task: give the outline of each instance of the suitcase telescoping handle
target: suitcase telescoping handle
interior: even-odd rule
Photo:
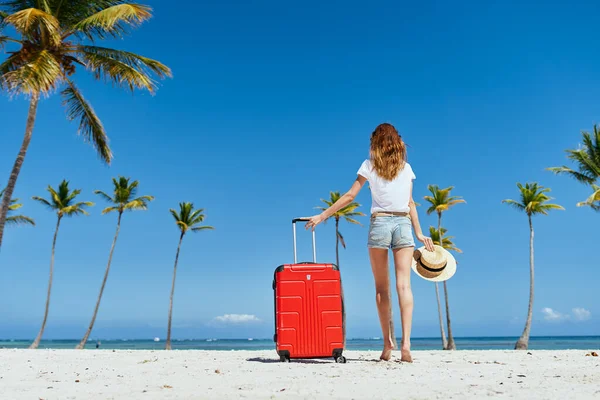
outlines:
[[[297,256],[296,233],[296,223],[299,222],[307,222],[311,219],[304,217],[302,218],[295,218],[292,220],[293,236],[293,243],[294,261],[295,265],[297,262]],[[312,240],[313,258],[313,262],[316,263],[316,246],[315,233],[313,229],[312,231]]]

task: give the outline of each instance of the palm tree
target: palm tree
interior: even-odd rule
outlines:
[[[336,235],[336,264],[339,268],[340,263],[339,260],[339,243],[345,250],[346,246],[345,241],[339,229],[339,223],[342,218],[348,222],[353,224],[362,225],[352,217],[364,216],[364,213],[354,211],[362,205],[356,202],[352,202],[329,217],[335,219]],[[320,206],[316,209],[325,210],[341,198],[340,192],[330,192],[330,200],[322,199],[320,200],[328,206],[325,207]]]
[[[94,193],[99,195],[112,205],[103,210],[101,214],[106,214],[112,212],[118,212],[117,226],[110,251],[107,265],[92,318],[87,331],[81,341],[75,348],[82,350],[85,346],[93,328],[99,307],[110,269],[114,250],[120,229],[122,215],[125,211],[146,210],[150,201],[154,200],[154,197],[148,195],[136,197],[139,181],[130,182],[130,178],[120,176],[118,180],[114,178],[112,179],[113,185],[113,197],[98,189]]]
[[[78,189],[70,191],[68,185],[68,181],[64,180],[59,184],[58,190],[54,190],[49,184],[47,190],[50,194],[50,200],[35,196],[34,195],[33,200],[37,201],[46,206],[51,210],[57,214],[57,221],[53,239],[51,255],[50,269],[47,294],[44,316],[40,330],[34,341],[30,346],[30,349],[35,349],[38,347],[43,335],[48,316],[53,277],[54,262],[56,242],[60,223],[63,217],[67,217],[79,215],[89,215],[84,207],[90,207],[95,204],[91,202],[74,202],[75,198],[82,192]]]
[[[592,188],[594,191],[590,197],[589,198],[582,202],[578,202],[577,205],[579,207],[584,206],[588,206],[592,208],[592,209],[596,211],[600,211],[600,186],[593,184],[592,183]]]
[[[172,315],[173,301],[177,268],[179,254],[183,238],[188,231],[197,232],[204,230],[213,230],[213,226],[208,226],[200,225],[204,220],[203,208],[195,210],[192,202],[179,203],[180,209],[178,213],[175,209],[170,209],[170,212],[174,219],[180,231],[180,237],[177,249],[175,260],[170,299],[166,345],[166,350],[171,350],[171,329]]]
[[[551,190],[535,183],[528,183],[524,186],[520,183],[516,183],[520,193],[520,200],[503,200],[502,202],[512,206],[520,211],[524,211],[528,217],[530,232],[530,289],[528,311],[527,318],[524,330],[522,334],[516,343],[515,349],[520,350],[527,350],[531,326],[534,295],[534,231],[532,221],[532,216],[538,214],[547,215],[548,211],[554,209],[563,210],[563,206],[548,203],[552,198],[546,194]]]
[[[352,202],[344,207],[329,217],[335,219],[336,237],[336,265],[340,267],[339,254],[339,244],[341,244],[345,250],[346,246],[345,241],[339,229],[339,223],[342,218],[348,222],[353,224],[362,225],[352,217],[363,216],[366,214],[355,210],[362,205],[356,202]],[[320,200],[328,206],[325,207],[320,206],[316,209],[325,210],[341,198],[341,193],[337,191],[335,192],[330,192],[330,200],[322,199]],[[390,314],[390,325],[392,337],[394,338],[394,345],[396,347],[392,316]],[[345,311],[343,314],[343,322],[344,338],[345,336],[345,330],[346,322]],[[344,297],[342,288],[341,296]],[[391,296],[390,298],[390,304],[391,302]]]
[[[11,199],[9,203],[8,214],[6,219],[6,223],[10,225],[18,225],[23,224],[36,225],[33,219],[27,216],[23,215],[9,215],[14,211],[20,209],[24,204],[19,203],[19,199]],[[3,188],[0,192],[0,198],[2,198],[4,192]]]
[[[455,246],[452,240],[454,236],[446,236],[447,230],[441,227],[441,232],[443,236],[443,243],[441,246],[445,249],[450,251],[454,251],[458,253],[462,253],[462,250]],[[440,245],[439,234],[440,234],[440,230],[439,230],[432,226],[429,227],[430,236],[432,240],[435,245]]]
[[[594,204],[600,197],[598,186],[593,185],[600,182],[600,126],[594,125],[592,135],[588,132],[582,132],[583,146],[577,149],[570,149],[566,150],[567,158],[576,164],[577,170],[574,170],[566,166],[549,168],[547,169],[557,174],[565,174],[584,184],[593,186],[594,194],[585,201],[578,203],[577,206],[590,206],[596,211],[600,211],[600,207]]]
[[[170,69],[159,62],[130,52],[96,46],[96,42],[103,39],[123,37],[129,29],[136,27],[151,17],[151,8],[121,0],[38,0],[13,0],[0,2],[0,51],[5,45],[14,46],[14,50],[0,65],[0,88],[12,95],[27,95],[30,102],[24,138],[10,175],[5,195],[0,208],[0,247],[9,204],[31,139],[40,97],[60,90],[69,120],[78,120],[78,130],[85,140],[92,143],[103,162],[110,163],[112,155],[103,125],[91,106],[85,99],[72,78],[78,67],[87,69],[95,78],[129,90],[144,89],[154,93],[157,85],[153,77],[163,78],[172,76]],[[10,26],[17,34],[14,38],[2,34],[2,26]]]
[[[460,203],[467,203],[461,197],[449,195],[453,189],[453,185],[445,189],[441,189],[436,185],[428,185],[428,189],[432,195],[424,197],[425,200],[431,204],[426,213],[429,215],[435,212],[438,216],[438,239],[441,238],[443,244],[443,233],[441,225],[442,213],[448,210],[453,206]],[[438,313],[439,317],[443,348],[447,350],[455,350],[456,347],[452,333],[448,296],[447,282],[443,281],[446,310],[446,315],[448,331],[448,339],[446,343],[443,325],[441,307],[437,282],[435,283],[436,295],[438,303]]]

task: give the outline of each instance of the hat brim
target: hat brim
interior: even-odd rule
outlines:
[[[417,266],[417,261],[413,256],[411,266],[413,271],[420,277],[423,279],[434,282],[440,282],[445,281],[451,278],[455,274],[456,270],[456,260],[452,254],[448,251],[446,249],[442,249],[446,255],[447,262],[446,266],[440,275],[433,277],[427,277],[421,274]],[[415,250],[421,252],[425,249],[425,245]]]

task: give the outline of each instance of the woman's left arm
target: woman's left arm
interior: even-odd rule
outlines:
[[[309,220],[306,225],[306,229],[314,229],[317,225],[326,220],[342,208],[352,203],[360,191],[367,179],[359,174],[350,189],[350,190],[343,195],[332,205],[325,210],[320,214],[309,218]]]
[[[430,251],[434,251],[433,242],[431,238],[424,235],[421,228],[418,217],[418,214],[415,203],[412,196],[412,190],[413,184],[411,180],[409,203],[410,210],[409,212],[410,218],[412,223],[416,238],[425,245],[426,249]]]

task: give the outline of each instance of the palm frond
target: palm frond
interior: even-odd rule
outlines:
[[[16,215],[12,216],[8,216],[6,219],[6,223],[10,225],[31,225],[35,226],[35,222],[32,218],[22,215]]]
[[[204,230],[214,230],[215,228],[211,226],[198,226],[200,227],[195,227],[191,228],[192,232],[198,232]]]
[[[204,209],[197,209],[190,213],[189,214],[189,220],[193,223],[198,223],[203,221],[205,217],[203,213],[204,213]],[[191,203],[190,212],[193,208],[193,206]]]
[[[0,31],[5,25],[4,19],[5,21],[5,19],[9,14],[3,11],[0,11]]]
[[[552,210],[564,210],[564,207],[561,206],[556,204],[539,204],[539,205],[536,209],[538,214],[539,213],[544,215],[548,215],[547,211]]]
[[[344,216],[344,219],[348,222],[352,224],[354,224],[362,226],[362,224],[358,221],[354,219],[347,217],[349,216]]]
[[[585,184],[593,184],[600,179],[600,127],[594,124],[593,133],[586,132],[582,132],[582,144],[579,148],[566,150],[567,158],[575,164],[577,170],[565,166],[548,168],[548,170],[558,174],[565,174],[578,181]]]
[[[337,234],[338,237],[340,242],[341,243],[343,248],[345,249],[346,247],[345,241],[341,233],[341,232],[338,231]]]
[[[11,25],[26,38],[33,38],[39,35],[43,44],[48,44],[52,46],[56,46],[60,44],[61,40],[59,21],[52,15],[38,8],[28,8],[12,13],[4,18],[3,23]]]
[[[181,232],[184,233],[188,230],[188,225],[181,221],[176,221],[176,225],[180,228]]]
[[[8,57],[0,66],[0,88],[3,88],[12,94],[25,94],[42,93],[46,94],[55,88],[62,81],[62,72],[60,64],[53,54],[47,50],[36,51],[30,54],[24,55],[22,49],[19,52]]]
[[[6,36],[0,35],[0,50],[3,50],[6,44],[6,43],[10,42],[20,44],[22,44],[23,43],[19,40]],[[2,28],[1,22],[0,25],[0,32]]]
[[[104,199],[106,201],[110,203],[114,203],[114,199],[109,196],[109,195],[104,192],[100,190],[95,190],[94,193],[98,195]]]
[[[127,203],[123,206],[123,210],[146,210],[148,207],[148,202],[149,202],[155,199],[151,196],[141,196],[141,197],[134,199]]]
[[[452,198],[447,201],[448,207],[449,207],[453,206],[457,204],[466,204],[466,202],[464,199],[458,198]]]
[[[173,209],[169,209],[170,212],[174,219],[175,219],[176,223],[179,223],[180,221],[179,215],[177,211]]]
[[[565,166],[560,167],[553,167],[546,169],[558,175],[563,174],[567,175],[582,183],[589,184],[593,182],[594,178],[587,175],[571,169]]]
[[[49,185],[48,184],[47,190],[50,194],[51,198],[51,202],[53,206],[54,209],[59,209],[63,207],[64,205],[62,202],[61,196]]]
[[[104,209],[103,209],[101,213],[104,214],[111,213],[109,212],[119,211],[119,207],[117,206],[110,206],[112,207],[108,207]]]
[[[519,210],[525,210],[526,207],[524,205],[517,201],[510,199],[505,199],[507,200],[502,200],[502,203],[507,204]]]
[[[50,209],[53,210],[55,209],[54,205],[52,204],[47,200],[43,198],[37,196],[33,196],[32,199],[38,202],[39,202]]]
[[[597,211],[600,210],[600,186],[596,185],[592,185],[592,187],[594,191],[585,201],[576,203],[577,207],[588,206]]]
[[[63,99],[63,103],[67,108],[67,116],[69,120],[79,119],[79,125],[78,132],[87,142],[91,142],[96,151],[100,157],[105,163],[110,164],[112,157],[112,153],[108,143],[108,138],[100,120],[89,103],[83,97],[81,93],[71,80],[66,80],[68,86],[62,91]]]
[[[63,215],[67,216],[84,215],[89,215],[89,214],[85,209],[85,207],[90,207],[94,206],[94,202],[81,202],[63,208],[61,211]]]
[[[151,93],[155,93],[156,83],[150,76],[153,74],[162,79],[172,76],[171,70],[161,63],[155,60],[132,53],[118,50],[93,46],[77,46],[74,50],[84,62],[86,66],[94,75],[96,79],[112,82],[115,86],[123,88],[124,87],[132,91],[136,89],[146,89]]]
[[[80,21],[73,26],[71,31],[83,34],[89,39],[93,40],[97,37],[102,39],[108,36],[121,37],[126,31],[126,27],[137,27],[152,16],[150,7],[136,4],[116,4],[109,7],[105,8],[95,13]]]

